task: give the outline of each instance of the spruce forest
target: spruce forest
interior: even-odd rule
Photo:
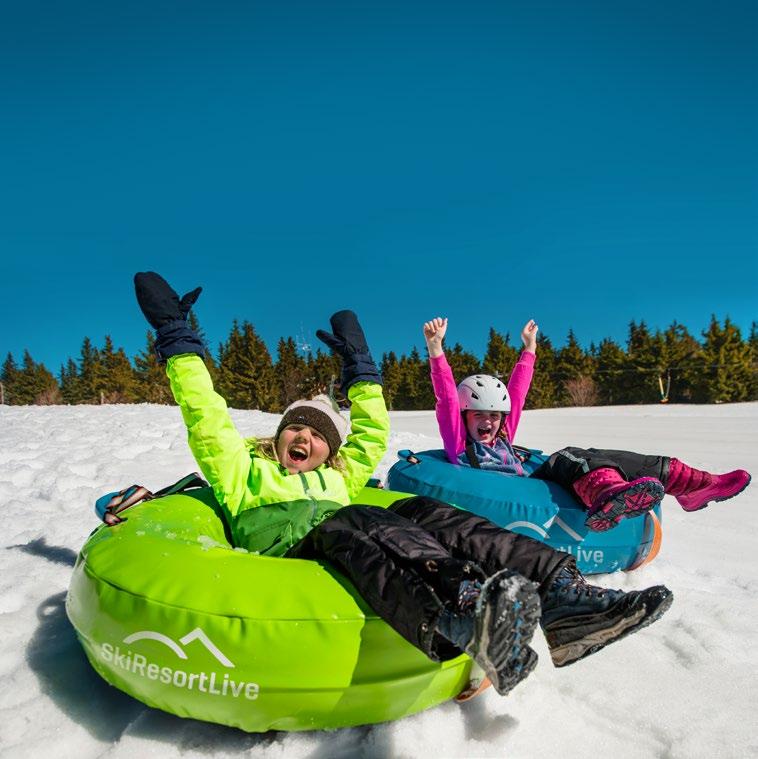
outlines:
[[[722,323],[714,316],[698,340],[682,325],[674,323],[666,330],[652,333],[643,322],[631,322],[625,347],[608,338],[583,350],[571,330],[560,348],[545,335],[539,334],[535,374],[525,408],[659,403],[721,403],[758,400],[758,325],[755,321],[746,339],[728,317]],[[100,348],[85,336],[78,359],[69,358],[56,376],[26,351],[19,362],[8,352],[0,374],[0,403],[12,405],[40,404],[173,403],[164,369],[154,354],[152,332],[148,332],[145,347],[132,360],[106,336]],[[293,338],[281,338],[273,357],[251,323],[236,323],[214,356],[209,350],[206,362],[216,388],[233,408],[281,412],[292,400],[332,391],[339,400],[339,359],[321,351],[301,350]],[[386,402],[392,410],[433,409],[434,403],[426,354],[415,348],[407,356],[389,352],[380,358]],[[490,329],[483,362],[458,343],[446,346],[446,354],[457,381],[478,371],[507,378],[522,348],[511,341],[510,336]],[[195,316],[190,313],[190,324],[203,335]]]

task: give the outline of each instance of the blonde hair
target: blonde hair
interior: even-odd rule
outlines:
[[[263,437],[261,438],[250,438],[246,440],[249,449],[254,453],[277,463],[281,465],[276,448],[276,437]],[[342,473],[346,472],[346,466],[343,459],[338,453],[334,454],[330,453],[325,462],[326,466],[334,469]]]

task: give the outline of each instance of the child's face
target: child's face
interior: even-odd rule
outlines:
[[[325,463],[329,455],[329,447],[324,437],[313,428],[306,425],[290,425],[281,432],[276,443],[277,456],[282,465],[292,474],[311,471]]]
[[[495,442],[503,417],[503,412],[485,411],[466,411],[464,415],[467,433],[471,439],[491,446]]]

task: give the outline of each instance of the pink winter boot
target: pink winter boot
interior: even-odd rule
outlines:
[[[668,477],[665,488],[665,492],[674,496],[685,511],[691,512],[704,508],[712,501],[722,501],[730,498],[742,492],[751,481],[751,476],[747,471],[740,469],[719,475],[699,470],[689,466],[675,458],[671,458]]]
[[[664,488],[660,481],[651,477],[643,477],[627,482],[616,469],[609,468],[600,468],[587,473],[573,484],[573,488],[588,510],[588,516],[584,524],[592,531],[604,531],[615,527],[623,517],[631,517],[643,515],[662,500],[664,493]]]

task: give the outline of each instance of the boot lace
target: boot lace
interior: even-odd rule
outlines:
[[[465,614],[473,608],[481,592],[481,583],[476,580],[466,580],[461,581],[459,586],[457,599],[456,610],[458,614]]]
[[[604,597],[608,590],[597,586],[590,585],[578,569],[574,565],[564,567],[557,576],[554,582],[554,588],[560,593],[566,595],[570,593],[578,597],[585,595],[589,597],[594,596],[600,598]]]

